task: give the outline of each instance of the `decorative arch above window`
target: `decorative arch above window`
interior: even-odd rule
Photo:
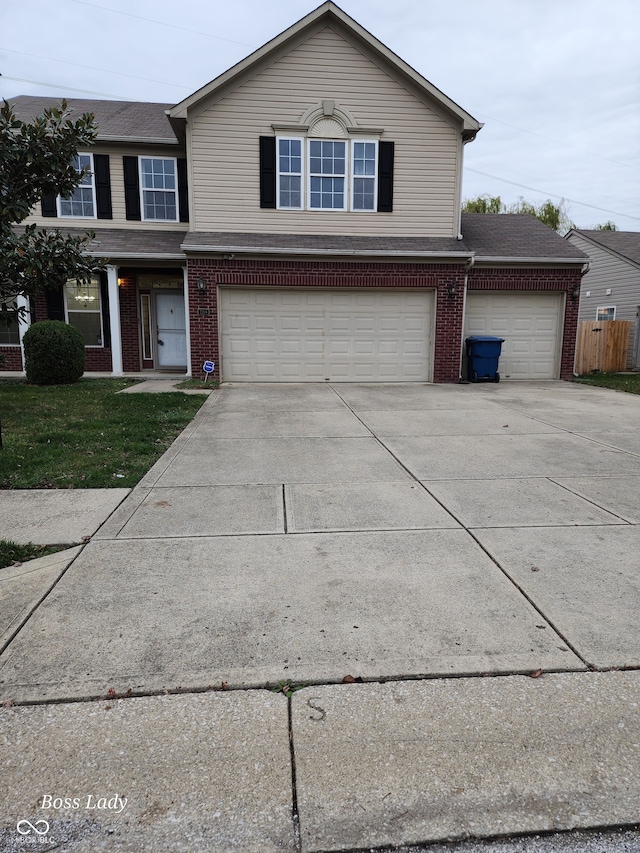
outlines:
[[[383,129],[360,127],[351,113],[331,100],[326,99],[306,110],[297,124],[273,124],[274,137],[260,136],[260,207],[284,210],[320,210],[373,212],[393,212],[393,179],[394,143],[381,139]]]

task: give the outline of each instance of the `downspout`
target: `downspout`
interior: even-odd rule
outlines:
[[[581,279],[589,272],[591,263],[589,259],[583,266],[580,273]],[[578,374],[575,369],[576,365],[577,351],[577,337],[576,339],[576,347],[574,350],[574,359],[573,376],[574,378],[578,376]],[[577,299],[580,300],[580,294]]]
[[[472,254],[465,266],[465,271],[463,289],[463,304],[462,313],[460,349],[460,360],[459,381],[460,383],[464,382],[462,367],[464,355],[464,330],[466,311],[466,307],[468,283],[468,275],[475,262],[475,254]]]

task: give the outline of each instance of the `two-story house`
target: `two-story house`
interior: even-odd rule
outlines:
[[[216,362],[215,375],[224,381],[319,382],[459,381],[465,336],[481,332],[506,338],[499,370],[504,378],[571,378],[580,282],[586,256],[530,216],[460,215],[464,146],[475,138],[482,125],[330,1],[176,106],[98,101],[69,101],[76,111],[93,110],[98,124],[98,143],[78,159],[92,171],[71,199],[45,199],[30,221],[66,229],[91,228],[97,233],[91,252],[110,259],[106,274],[84,289],[68,283],[36,300],[32,318],[58,317],[79,326],[87,345],[87,370],[122,372],[171,369],[201,376],[204,360]],[[13,102],[19,118],[31,118],[53,99],[21,97]],[[15,342],[1,348],[21,370],[20,348]]]

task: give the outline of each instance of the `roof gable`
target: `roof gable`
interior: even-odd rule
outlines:
[[[640,266],[640,232],[612,231],[572,229],[567,236],[569,240],[573,235],[581,237],[607,251],[618,256],[623,259]]]
[[[169,115],[173,119],[186,119],[189,111],[200,106],[203,101],[209,101],[227,92],[275,61],[324,27],[330,26],[361,49],[392,75],[399,79],[415,94],[436,106],[461,125],[463,134],[471,140],[483,125],[444,94],[332,2],[328,0],[323,4],[240,62],[172,108]]]

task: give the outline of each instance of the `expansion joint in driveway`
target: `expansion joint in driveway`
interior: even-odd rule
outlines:
[[[472,531],[467,528],[468,533],[509,581],[537,612],[541,617],[554,631],[562,640],[566,645],[584,664],[589,670],[595,670],[595,666],[584,658],[584,657],[562,632],[527,593],[517,581],[513,578],[487,549]]]
[[[357,413],[340,394],[332,384],[331,389],[351,412],[354,416],[369,433],[374,440],[383,448],[417,485],[422,490],[429,494],[444,511],[466,530],[467,528],[463,521],[456,516],[437,496],[433,494],[399,458],[393,452],[378,435],[375,434],[371,429],[360,417]]]

